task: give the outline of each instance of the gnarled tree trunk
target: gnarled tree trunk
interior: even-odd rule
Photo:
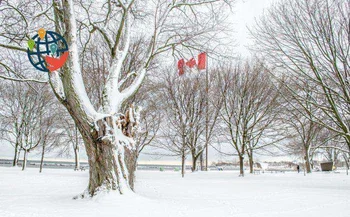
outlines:
[[[135,174],[137,167],[138,151],[136,150],[131,150],[127,148],[125,148],[125,161],[129,174],[128,181],[129,179],[129,185],[132,190],[134,190],[135,176]]]
[[[100,190],[117,190],[121,193],[124,193],[126,187],[128,189],[127,174],[127,170],[123,162],[124,159],[123,154],[123,149],[115,147],[113,143],[109,141],[87,141],[85,142],[87,153],[89,157],[88,161],[90,169],[89,171],[90,175],[88,190],[89,195],[93,196]]]
[[[119,119],[109,116],[95,122],[97,130],[89,131],[90,135],[85,131],[81,132],[84,142],[89,165],[89,183],[88,188],[85,193],[80,196],[82,197],[95,195],[100,191],[104,191],[117,190],[122,194],[130,191],[129,179],[129,175],[127,167],[125,163],[124,149],[130,145],[127,138],[123,135],[121,127],[120,129],[117,123],[114,123]],[[77,125],[80,131],[82,129]]]

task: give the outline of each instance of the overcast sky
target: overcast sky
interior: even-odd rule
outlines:
[[[274,2],[279,0],[237,0],[236,6],[233,10],[234,14],[232,17],[233,21],[235,24],[235,32],[234,36],[236,40],[237,44],[237,52],[244,56],[249,56],[249,51],[247,48],[247,46],[252,44],[251,36],[249,34],[247,27],[252,27],[255,23],[255,19],[260,17],[267,8]]]

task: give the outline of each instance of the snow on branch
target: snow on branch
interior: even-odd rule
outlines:
[[[65,93],[64,95],[64,90],[61,77],[60,76],[58,72],[54,72],[50,73],[50,79],[49,81],[52,88],[57,98],[61,101],[66,100]]]
[[[137,76],[137,72],[133,71],[135,72],[132,72],[126,75],[124,79],[123,77],[123,79],[119,81],[118,86],[119,89],[131,76]]]
[[[130,44],[130,38],[131,24],[129,16],[129,11],[124,11],[123,17],[116,36],[114,44],[111,50],[112,58],[112,62],[106,84],[104,88],[104,109],[110,111],[110,113],[116,113],[119,102],[115,102],[119,95],[119,89],[120,85],[119,80],[123,63],[127,55]],[[124,43],[123,48],[119,51],[118,47],[120,43],[122,34],[124,38]],[[122,83],[124,82],[126,81],[122,81]]]
[[[91,31],[98,30],[103,37],[107,44],[110,50],[111,48],[112,50],[112,41],[111,37],[105,30],[105,28],[102,28],[98,27],[95,23],[91,23],[89,24],[93,26],[93,30]]]
[[[140,73],[139,75],[128,88],[124,89],[121,93],[121,102],[123,102],[131,96],[137,91],[146,75],[147,70],[144,68],[143,68]]]
[[[72,100],[72,104],[76,104],[80,109],[76,112],[90,120],[91,122],[97,114],[87,94],[81,72],[80,61],[79,53],[77,43],[77,31],[75,14],[74,9],[74,4],[72,0],[68,0],[65,5],[64,9],[65,17],[64,21],[66,32],[65,36],[69,47],[70,58],[68,60],[66,64],[66,68],[63,68],[63,74],[64,79],[62,80],[66,97],[68,97]]]
[[[97,140],[102,141],[109,141],[113,143],[116,147],[116,148],[120,145],[126,146],[127,148],[132,149],[135,142],[133,139],[134,132],[138,124],[137,119],[137,115],[138,115],[133,106],[132,106],[127,110],[125,115],[119,113],[112,115],[103,115],[99,117],[95,122],[96,135],[95,136]]]

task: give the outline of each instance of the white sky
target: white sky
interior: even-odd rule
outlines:
[[[247,46],[252,44],[251,36],[249,34],[247,27],[252,27],[255,23],[255,18],[259,18],[268,7],[274,2],[278,1],[280,0],[237,0],[236,6],[233,10],[234,14],[232,18],[236,26],[234,28],[236,32],[234,36],[236,40],[237,44],[237,52],[243,56],[248,56],[250,53]]]
[[[252,41],[247,30],[247,26],[251,26],[254,25],[255,18],[257,18],[273,3],[280,0],[237,0],[236,4],[233,10],[234,13],[231,18],[233,21],[235,26],[234,27],[235,32],[233,36],[235,38],[237,46],[236,53],[245,56],[249,56],[250,53],[247,47],[252,44]],[[180,163],[178,159],[173,157],[151,157],[148,155],[141,155],[140,159],[141,163],[146,162],[150,163],[156,161],[160,163],[168,162],[171,163],[176,162]],[[3,144],[0,149],[0,158],[12,158],[14,150],[12,146]],[[210,153],[210,161],[216,161],[219,159],[229,159],[233,157],[225,157],[221,155],[217,152],[211,148]],[[261,157],[262,159],[267,160],[281,160],[286,158],[281,158]],[[28,158],[35,159],[39,159],[40,155],[32,153]],[[82,153],[82,159],[86,158],[84,153]],[[52,154],[48,154],[49,158],[55,156]]]

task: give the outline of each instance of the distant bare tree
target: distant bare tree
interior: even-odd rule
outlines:
[[[204,81],[206,75],[201,74],[185,76],[178,76],[176,72],[167,74],[162,81],[162,85],[160,90],[162,94],[161,100],[164,104],[165,115],[163,123],[165,127],[161,131],[162,138],[168,142],[159,141],[164,145],[163,147],[176,155],[181,156],[182,168],[182,176],[184,176],[185,170],[185,161],[187,153],[190,152],[192,156],[192,171],[195,171],[197,166],[197,162],[205,147],[203,144],[203,139],[205,127],[205,117],[206,95]]]
[[[323,128],[319,125],[311,120],[303,116],[302,114],[291,110],[293,109],[285,109],[288,113],[288,117],[286,117],[285,121],[286,129],[288,134],[289,142],[285,147],[286,153],[290,154],[294,154],[302,157],[305,161],[305,165],[307,173],[311,173],[313,153],[315,152],[315,148],[318,144],[318,142],[321,142],[319,138],[321,132]]]
[[[285,86],[308,115],[307,117],[318,124],[342,136],[346,142],[349,149],[350,147],[350,124],[349,120],[350,110],[350,70],[349,55],[350,45],[349,40],[350,24],[349,26],[350,12],[349,1],[345,0],[285,0],[275,4],[258,22],[256,27],[251,31],[256,41],[256,49],[263,54],[276,69],[274,74],[276,79],[281,80],[292,80],[292,86],[285,82]],[[312,87],[313,95],[309,95],[306,91],[299,91],[302,86],[305,81]],[[295,84],[298,85],[295,89]]]
[[[338,134],[328,129],[324,129],[321,133],[320,140],[321,140],[314,149],[315,150],[314,152],[322,156],[328,161],[332,161],[336,165],[350,153],[347,148],[347,145],[343,138]],[[346,161],[345,159],[345,163],[347,163]]]
[[[247,62],[245,63],[238,63],[233,67],[224,69],[218,84],[217,88],[219,96],[223,100],[220,112],[220,116],[222,120],[222,129],[220,133],[221,140],[229,143],[233,147],[236,156],[238,154],[240,165],[240,176],[244,176],[244,171],[243,167],[244,161],[244,157],[247,153],[250,158],[251,166],[253,163],[253,151],[274,143],[272,142],[264,142],[271,132],[269,130],[277,119],[279,104],[277,100],[279,95],[277,90],[271,81],[269,74],[263,64],[258,62],[252,63]],[[272,140],[276,140],[275,135],[273,135]]]
[[[323,135],[324,127],[316,122],[314,116],[318,112],[316,107],[307,100],[318,96],[314,93],[314,85],[302,80],[298,81],[290,80],[283,82],[280,91],[283,92],[284,107],[282,110],[282,123],[285,130],[284,132],[289,141],[284,150],[287,153],[296,155],[302,158],[305,163],[306,172],[311,173],[313,165],[312,159],[318,146],[324,143],[322,135]],[[305,101],[302,101],[295,99],[295,95],[290,93],[289,87],[293,87],[295,92],[306,95]]]
[[[69,119],[68,114],[66,114],[66,111],[61,111],[60,116],[61,117],[59,121],[58,122],[59,130],[61,131],[62,137],[60,141],[54,147],[57,151],[58,149],[59,156],[67,156],[65,157],[71,156],[72,150],[74,154],[74,159],[75,165],[74,170],[77,171],[80,169],[80,150],[83,144],[82,138],[78,130],[73,121]]]
[[[55,141],[58,137],[55,131],[54,125],[58,117],[56,112],[51,112],[54,108],[54,104],[48,91],[43,88],[40,88],[36,85],[29,86],[25,84],[17,83],[12,81],[9,83],[4,83],[5,88],[3,90],[0,94],[3,104],[2,103],[3,112],[1,113],[2,117],[2,126],[6,126],[1,130],[5,132],[3,139],[11,143],[15,148],[14,166],[16,164],[19,150],[23,150],[24,155],[23,159],[22,170],[25,170],[27,159],[27,154],[41,145],[43,147],[42,156],[42,160],[44,155],[45,147]]]

